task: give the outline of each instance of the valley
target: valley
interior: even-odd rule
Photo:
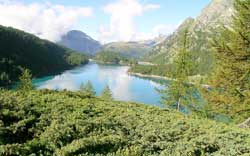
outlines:
[[[250,156],[250,150],[250,4],[250,0],[231,0],[173,1],[168,0],[160,1],[125,0],[105,1],[100,0],[92,1],[50,1],[46,2],[30,0],[12,1],[0,1],[0,156],[145,156]],[[12,10],[21,10],[18,14]]]

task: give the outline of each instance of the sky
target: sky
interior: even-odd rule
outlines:
[[[29,32],[36,35],[41,38],[56,42],[67,32],[74,29],[83,31],[95,39],[103,43],[119,41],[134,41],[151,39],[160,35],[166,35],[171,34],[187,17],[197,17],[205,6],[208,5],[211,0],[0,0],[0,25],[9,26]]]

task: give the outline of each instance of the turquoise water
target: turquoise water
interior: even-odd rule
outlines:
[[[130,68],[127,66],[103,65],[92,63],[70,70],[66,71],[59,75],[45,77],[33,80],[33,82],[37,89],[43,89],[47,88],[48,89],[61,90],[65,89],[74,91],[78,90],[81,84],[90,81],[93,85],[98,96],[105,86],[109,85],[113,95],[113,99],[124,101],[130,101],[143,103],[158,106],[160,106],[160,97],[155,88],[163,88],[156,80],[146,79],[128,75],[126,71]]]

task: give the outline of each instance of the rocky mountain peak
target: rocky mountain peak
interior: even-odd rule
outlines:
[[[208,6],[203,9],[200,15],[196,19],[196,23],[200,25],[207,26],[214,26],[220,24],[230,24],[231,20],[230,16],[231,17],[233,13],[233,0],[212,0]]]

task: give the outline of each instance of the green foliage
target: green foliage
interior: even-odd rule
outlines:
[[[34,76],[41,76],[63,71],[72,67],[88,61],[86,57],[71,50],[61,46],[55,44],[46,40],[42,40],[35,36],[19,30],[8,27],[0,26],[0,86],[5,86],[10,84],[14,81],[18,80],[23,68],[28,69],[32,72]]]
[[[19,90],[26,91],[32,90],[34,88],[32,82],[32,75],[28,69],[24,69],[19,79],[20,80],[20,84],[19,82],[17,89]]]
[[[103,63],[112,64],[124,64],[128,65],[135,64],[137,63],[135,59],[131,58],[130,58],[119,53],[108,51],[101,51],[103,52],[99,52],[94,59],[99,62]]]
[[[218,62],[217,67],[213,74],[211,78],[211,83],[215,89],[207,94],[207,98],[209,103],[213,104],[215,110],[229,115],[237,121],[235,122],[241,121],[249,117],[250,113],[250,73],[250,31],[249,27],[250,19],[250,1],[244,0],[236,0],[234,5],[236,11],[234,15],[232,28],[224,27],[222,35],[217,38],[214,43],[217,52],[217,56]]]
[[[104,89],[101,94],[101,98],[110,100],[114,99],[112,97],[112,93],[108,85],[104,88]]]
[[[28,155],[42,155],[46,156],[54,155],[67,156],[71,155],[100,156],[160,156],[182,156],[193,155],[191,156],[214,155],[234,156],[247,155],[250,153],[250,132],[246,130],[241,130],[236,127],[231,127],[211,120],[188,117],[177,112],[139,104],[107,100],[96,97],[89,98],[83,97],[81,93],[64,91],[64,92],[44,90],[39,91],[33,90],[24,95],[21,92],[0,90],[0,155],[10,156],[15,155],[27,156]]]
[[[67,62],[71,65],[76,66],[83,65],[81,64],[86,64],[88,61],[86,56],[82,54],[74,52],[70,52],[72,53],[69,53],[66,57]]]
[[[173,81],[164,89],[159,92],[164,95],[162,97],[162,103],[173,106],[172,105],[176,106],[176,110],[180,110],[182,106],[187,105],[192,101],[193,85],[189,83],[188,75],[189,76],[190,76],[192,71],[193,65],[192,59],[189,51],[187,51],[189,45],[188,40],[188,31],[186,31],[183,36],[181,49],[178,50],[180,51],[178,54],[175,61],[174,62],[175,70],[172,74]]]
[[[85,95],[90,97],[95,96],[96,93],[91,82],[89,81],[85,84],[81,84],[80,88],[80,92]]]

